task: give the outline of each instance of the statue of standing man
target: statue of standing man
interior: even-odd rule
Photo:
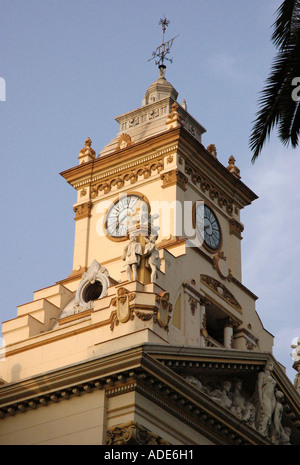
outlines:
[[[123,252],[122,258],[125,262],[127,275],[129,281],[134,280],[132,281],[137,281],[137,269],[141,262],[142,250],[142,245],[138,241],[136,235],[131,235],[129,244],[125,248]],[[131,269],[132,271],[132,279],[131,276]]]

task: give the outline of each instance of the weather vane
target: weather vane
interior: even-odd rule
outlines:
[[[160,19],[159,25],[161,25],[163,34],[162,40],[162,44],[156,48],[156,50],[152,53],[152,57],[147,61],[150,61],[155,58],[159,58],[155,61],[155,64],[158,65],[159,70],[160,68],[160,73],[163,77],[164,76],[166,67],[165,62],[165,60],[170,61],[171,64],[173,60],[174,59],[167,58],[167,56],[170,52],[170,50],[173,44],[174,39],[178,37],[178,35],[174,37],[166,42],[165,41],[165,33],[166,29],[170,22],[170,21],[165,18],[165,17],[162,19]]]

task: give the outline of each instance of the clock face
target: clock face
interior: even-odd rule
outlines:
[[[114,238],[123,238],[127,236],[127,225],[128,217],[134,212],[137,202],[143,202],[141,198],[137,195],[126,195],[121,198],[112,205],[107,214],[106,221],[106,230],[109,235]]]
[[[201,203],[197,205],[196,210],[196,223],[197,229],[206,246],[213,250],[217,250],[221,244],[221,229],[218,221],[216,216],[212,210],[206,205]]]

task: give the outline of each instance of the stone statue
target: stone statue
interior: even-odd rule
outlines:
[[[269,432],[270,427],[276,403],[275,394],[275,388],[276,382],[270,373],[273,371],[274,366],[272,362],[270,362],[265,365],[264,371],[260,372],[258,375],[256,390],[256,428],[263,436],[267,437]]]
[[[297,392],[300,394],[300,338],[297,337],[292,340],[291,348],[293,349],[291,356],[294,360],[294,364],[293,367],[297,372],[297,373],[294,380],[294,386]]]
[[[291,428],[287,426],[285,426],[282,431],[281,436],[279,443],[279,445],[291,445],[290,440],[291,432]]]
[[[231,410],[238,418],[242,419],[243,416],[243,412],[245,408],[245,400],[243,396],[242,396],[240,392],[242,387],[242,380],[239,379],[235,379],[234,382],[233,386],[233,390],[231,394],[232,403]]]
[[[300,394],[300,363],[298,364],[297,364],[295,368],[297,372],[297,373],[294,380],[294,386],[297,392]]]
[[[129,244],[125,248],[123,252],[122,258],[125,262],[126,267],[127,277],[129,281],[133,280],[133,281],[137,280],[137,269],[140,264],[141,260],[142,252],[142,246],[137,240],[137,235],[131,235]],[[133,277],[131,279],[131,269]]]
[[[270,429],[270,434],[271,438],[274,443],[279,444],[281,437],[284,432],[281,422],[283,410],[283,405],[282,405],[284,397],[283,393],[280,391],[276,391],[275,394],[276,404],[275,402],[275,407],[273,415],[273,420]]]
[[[250,426],[255,429],[256,410],[254,405],[250,402],[246,401],[245,404],[243,412],[242,420]]]
[[[224,407],[230,409],[232,404],[232,400],[230,398],[229,394],[232,385],[230,381],[225,380],[221,382],[220,386],[215,389],[210,391],[209,396],[215,401]]]
[[[144,251],[145,256],[146,260],[146,267],[149,267],[151,270],[151,282],[154,283],[157,277],[157,271],[160,267],[161,260],[160,259],[159,255],[159,251],[156,245],[155,244],[157,237],[152,235],[148,238],[145,238],[146,243]]]
[[[193,376],[186,376],[184,379],[191,384],[197,388],[201,390],[203,390],[203,386],[200,380],[197,378]]]

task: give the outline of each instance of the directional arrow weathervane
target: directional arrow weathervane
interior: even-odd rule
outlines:
[[[165,64],[165,60],[170,61],[171,64],[173,60],[166,57],[170,52],[170,50],[173,44],[174,39],[178,37],[178,35],[174,37],[166,42],[165,41],[165,34],[166,28],[169,24],[171,22],[164,17],[163,19],[160,19],[159,25],[163,26],[162,27],[163,36],[162,40],[162,44],[156,48],[156,50],[152,53],[152,57],[147,61],[151,61],[155,58],[159,58],[155,61],[155,64],[159,66],[158,67],[160,70],[161,76],[165,74],[166,65]]]

